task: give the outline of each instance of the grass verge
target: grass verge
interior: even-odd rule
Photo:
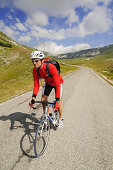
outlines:
[[[110,59],[109,56],[104,57],[102,56],[96,56],[98,57],[85,58],[85,57],[73,59],[67,60],[65,60],[65,63],[69,63],[73,65],[76,65],[83,66],[91,68],[98,74],[108,82],[113,85],[112,80],[113,82],[113,60],[112,60],[110,55]]]

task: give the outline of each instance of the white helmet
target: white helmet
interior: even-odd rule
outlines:
[[[38,51],[33,51],[30,56],[31,59],[37,59],[35,58],[41,59],[45,58],[44,54],[42,53],[44,52]]]

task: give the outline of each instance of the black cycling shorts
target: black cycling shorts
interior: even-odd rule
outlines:
[[[49,84],[45,83],[45,84],[42,91],[42,95],[50,96],[48,95],[51,93],[52,89],[55,89],[55,93],[56,93],[56,89],[55,86],[50,86]],[[60,97],[61,99],[62,95],[62,84],[61,84]]]

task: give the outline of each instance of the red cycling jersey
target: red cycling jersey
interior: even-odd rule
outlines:
[[[63,81],[62,77],[58,74],[58,72],[56,68],[53,64],[49,63],[49,72],[51,76],[52,77],[48,76],[48,75],[46,71],[46,63],[42,63],[44,64],[42,66],[39,70],[40,77],[45,79],[45,82],[51,86],[55,86],[56,90],[56,98],[60,98],[60,86],[63,82]],[[34,85],[33,94],[36,95],[38,94],[39,88],[39,76],[38,76],[36,68],[34,68],[33,71]]]

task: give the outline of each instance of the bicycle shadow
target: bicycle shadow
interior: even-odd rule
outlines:
[[[20,141],[20,148],[23,154],[29,157],[30,158],[36,158],[36,155],[34,153],[34,143],[36,130],[38,125],[40,121],[40,120],[35,117],[36,114],[35,113],[29,114],[24,113],[20,112],[16,112],[14,113],[13,113],[7,116],[5,115],[1,116],[0,119],[1,121],[5,121],[10,120],[11,124],[10,129],[11,131],[18,128],[23,128],[25,133],[22,137]],[[20,124],[19,126],[15,125],[15,122],[19,122]]]

